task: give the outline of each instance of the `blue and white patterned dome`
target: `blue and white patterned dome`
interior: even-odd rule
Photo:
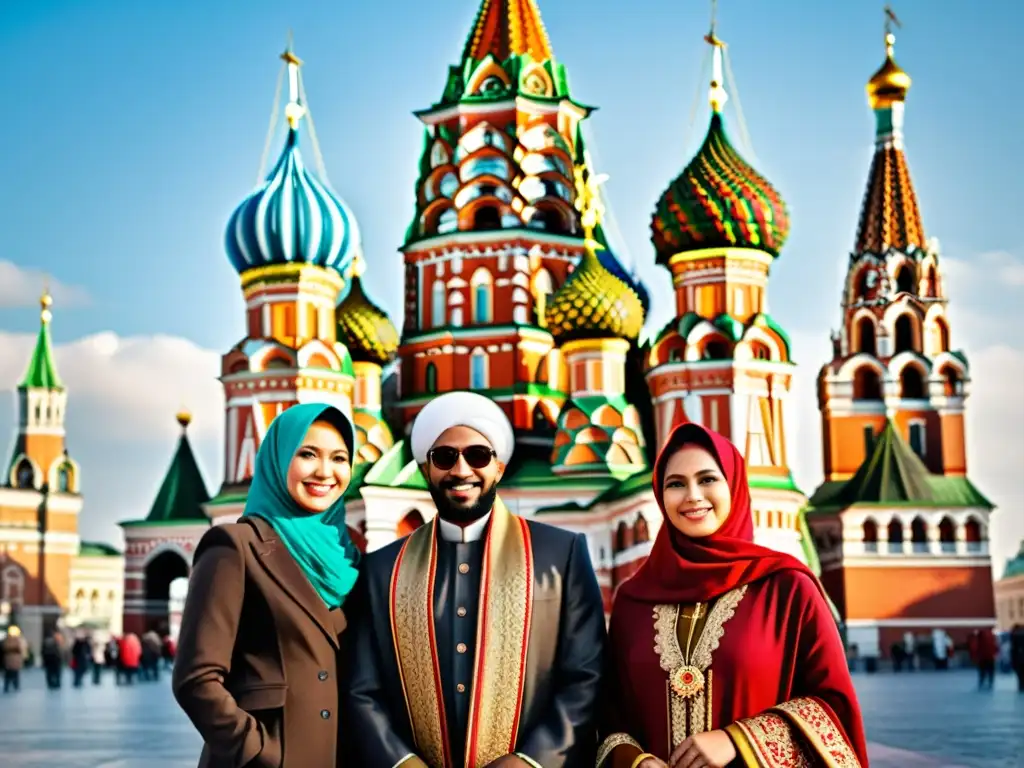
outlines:
[[[357,221],[348,206],[311,172],[306,169],[299,150],[297,129],[290,127],[284,150],[267,180],[241,203],[229,219],[226,234],[226,250],[233,267],[240,273],[262,266],[295,262],[330,268],[343,276],[359,248],[360,239]]]

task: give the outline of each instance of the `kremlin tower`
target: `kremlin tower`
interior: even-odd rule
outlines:
[[[893,16],[889,13],[885,32],[886,60],[867,84],[868,101],[876,117],[875,148],[841,302],[842,329],[832,337],[833,357],[818,375],[818,397],[822,420],[824,483],[812,496],[808,520],[821,557],[822,581],[847,624],[848,639],[864,657],[879,657],[908,633],[947,632],[959,642],[973,629],[994,625],[992,577],[987,540],[992,504],[968,481],[964,428],[969,371],[966,354],[951,347],[951,327],[938,242],[926,238],[904,151],[904,108],[911,81],[894,59]]]
[[[785,423],[794,371],[788,336],[767,312],[768,274],[789,233],[790,223],[785,204],[773,186],[739,155],[727,136],[723,108],[728,97],[723,82],[725,45],[715,34],[714,21],[706,40],[711,47],[710,127],[699,151],[659,199],[650,227],[657,262],[670,272],[675,292],[676,316],[652,338],[647,353],[646,376],[654,406],[653,419],[659,448],[677,424],[695,422],[722,433],[736,444],[747,461],[758,542],[814,562],[801,510],[807,500],[795,485],[788,462]]]

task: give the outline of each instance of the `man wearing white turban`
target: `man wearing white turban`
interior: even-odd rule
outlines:
[[[411,535],[365,556],[359,590],[350,600],[353,624],[346,728],[351,734],[358,765],[374,768],[587,768],[594,764],[596,745],[596,705],[604,658],[605,624],[602,599],[583,536],[511,514],[496,493],[515,446],[513,430],[500,405],[473,392],[452,392],[434,399],[418,413],[410,437],[412,454],[424,475],[439,514]]]

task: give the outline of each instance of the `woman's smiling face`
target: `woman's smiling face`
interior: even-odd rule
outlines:
[[[351,459],[348,448],[339,430],[327,421],[315,421],[309,429],[302,443],[290,463],[287,478],[288,491],[299,506],[309,513],[318,514],[326,511],[344,494],[351,480]]]
[[[713,455],[707,449],[695,444],[686,444],[670,456],[666,464],[662,490],[664,508],[669,521],[679,532],[688,537],[699,538],[714,534],[725,522],[731,510],[731,491],[722,471]]]

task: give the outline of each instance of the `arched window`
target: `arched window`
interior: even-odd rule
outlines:
[[[895,326],[895,353],[915,350],[913,321],[908,314],[902,314],[896,319]]]
[[[875,327],[874,321],[868,317],[862,317],[858,322],[858,329],[859,349],[855,351],[873,356],[877,355]]]
[[[981,525],[977,519],[972,516],[967,519],[964,526],[964,536],[967,551],[976,553],[982,551],[982,532]]]
[[[472,352],[470,360],[470,388],[474,390],[480,390],[488,388],[488,358],[485,350],[478,348]]]
[[[635,522],[633,527],[634,539],[634,543],[647,543],[650,539],[648,523],[642,514],[638,514],[637,520]]]
[[[22,458],[17,466],[16,475],[16,484],[18,488],[25,489],[33,488],[35,483],[35,474],[32,464],[28,458]]]
[[[938,298],[938,285],[937,274],[935,266],[933,265],[928,268],[927,276],[928,296],[934,298]]]
[[[855,300],[863,300],[868,295],[869,287],[868,283],[870,271],[869,269],[862,269],[857,278]]]
[[[70,491],[71,487],[71,467],[65,463],[58,468],[57,478],[58,482],[58,491],[62,493],[66,493]]]
[[[927,534],[927,526],[924,520],[920,517],[915,517],[911,525],[911,538],[913,551],[918,554],[927,553],[929,548]]]
[[[425,391],[429,394],[437,393],[437,372],[436,365],[432,362],[427,364],[425,371]]]
[[[937,348],[937,352],[939,353],[948,351],[950,347],[949,328],[944,318],[937,317],[934,322],[935,343]]]
[[[472,230],[479,231],[497,230],[501,229],[501,218],[499,210],[496,206],[481,206],[474,214],[473,219]]]
[[[485,268],[481,267],[474,272],[471,278],[472,302],[472,323],[477,324],[486,324],[493,321],[493,286],[490,272]]]
[[[948,397],[958,397],[963,395],[963,389],[962,382],[958,373],[955,369],[950,366],[946,366],[941,372],[944,380],[944,394]]]
[[[753,359],[768,361],[771,359],[771,352],[767,345],[758,341],[752,341],[750,345],[751,352]]]
[[[865,552],[878,552],[878,527],[874,520],[869,518],[865,520],[862,526],[862,538]]]
[[[620,521],[616,530],[616,551],[621,552],[630,548],[633,544],[633,530],[627,525],[625,521]]]
[[[880,377],[876,370],[868,366],[864,365],[857,370],[854,375],[853,388],[853,398],[856,400],[882,400],[882,390]]]
[[[904,399],[925,399],[925,391],[924,378],[920,369],[915,365],[906,365],[902,370],[900,376],[900,396]]]
[[[712,339],[706,343],[703,352],[701,360],[724,360],[729,359],[729,346],[724,340],[718,339]]]
[[[903,550],[903,523],[897,518],[893,518],[888,525],[888,548],[890,553],[901,553]]]
[[[910,265],[904,263],[897,272],[896,279],[897,291],[914,294],[914,272]]]
[[[954,522],[948,517],[944,517],[939,524],[939,534],[940,548],[943,553],[955,553],[956,549],[956,539],[955,535],[956,531]]]
[[[408,512],[399,522],[396,528],[396,533],[398,538],[402,538],[410,534],[424,524],[424,520],[421,514],[418,510],[414,509]]]
[[[5,567],[0,574],[0,600],[11,604],[21,606],[24,602],[25,578],[24,571],[17,565],[11,564]]]
[[[437,278],[432,285],[431,303],[432,317],[431,319],[433,327],[445,326],[447,319],[447,302],[446,287],[443,280]]]

